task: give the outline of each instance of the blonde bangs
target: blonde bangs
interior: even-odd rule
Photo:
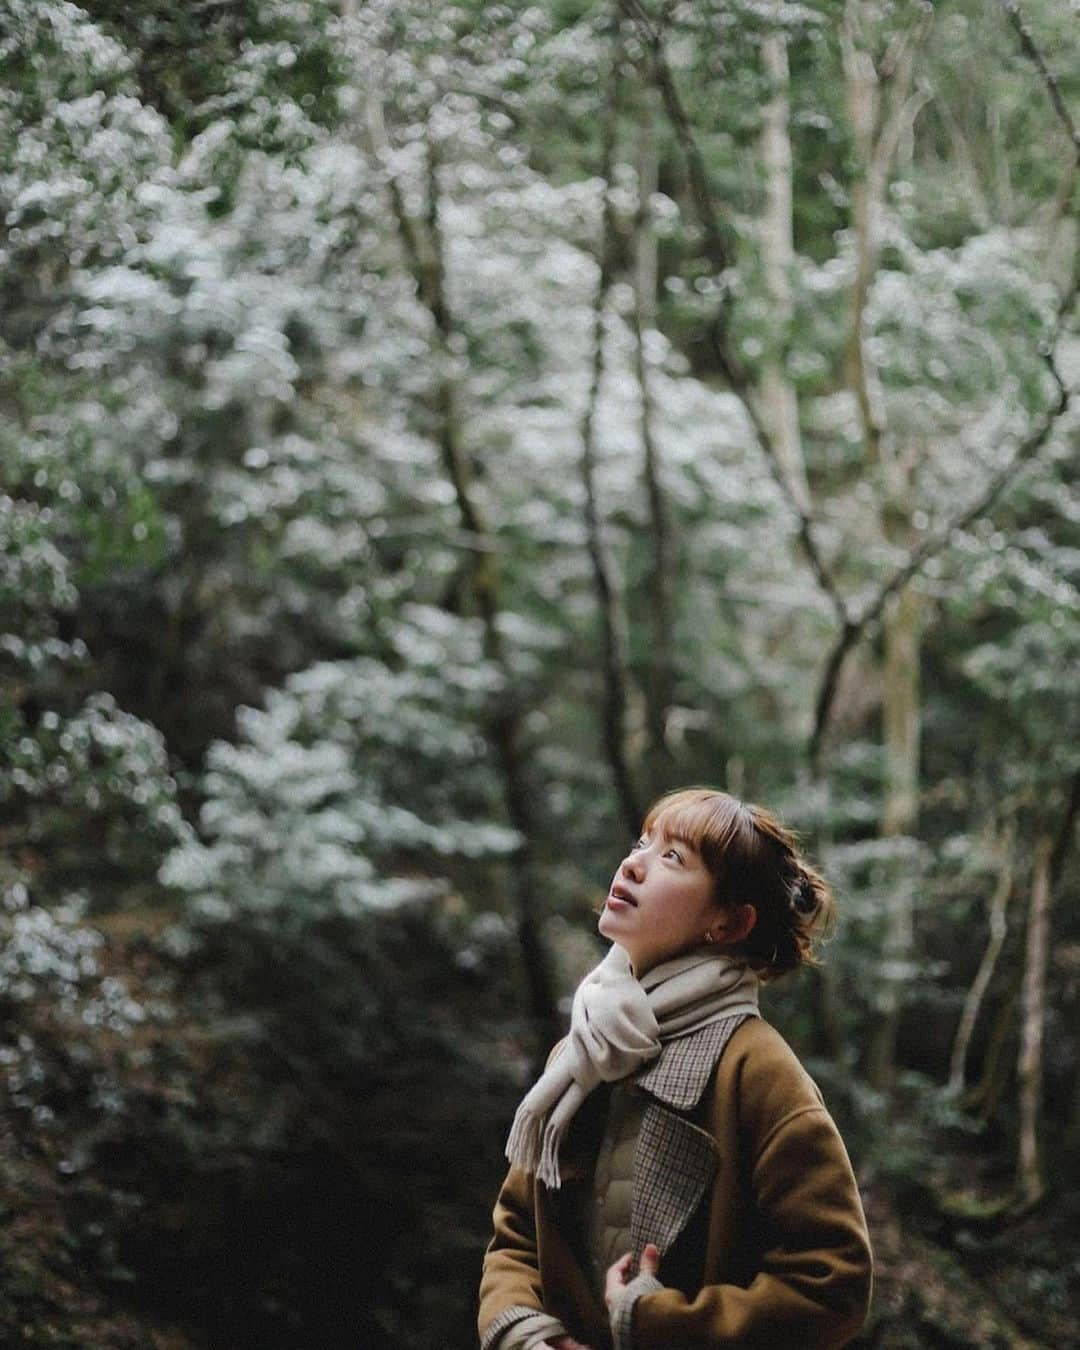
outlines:
[[[746,819],[746,810],[737,799],[715,789],[694,787],[675,791],[662,797],[649,809],[642,830],[647,833],[658,829],[665,837],[680,840],[696,849],[714,875],[719,878],[722,872],[722,858],[732,842],[753,823]]]

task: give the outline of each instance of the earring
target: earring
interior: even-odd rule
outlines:
[[[704,942],[707,944],[711,944],[715,942],[715,937],[711,931],[706,931],[704,938]]]

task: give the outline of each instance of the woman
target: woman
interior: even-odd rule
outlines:
[[[478,1320],[481,1350],[676,1350],[686,1347],[832,1347],[846,1344],[866,1318],[871,1284],[871,1258],[865,1219],[848,1155],[818,1090],[783,1039],[757,1013],[758,984],[812,960],[811,937],[831,916],[832,896],[821,875],[798,856],[793,836],[766,810],[705,787],[663,796],[648,812],[642,834],[616,872],[597,927],[614,945],[574,993],[570,1033],[553,1048],[543,1075],[520,1103],[506,1147],[511,1166],[494,1207],[494,1235],[484,1256]]]

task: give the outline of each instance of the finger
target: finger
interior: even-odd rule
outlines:
[[[647,1243],[643,1251],[641,1261],[641,1270],[647,1273],[654,1274],[658,1271],[660,1256],[660,1251],[657,1245],[653,1243]]]

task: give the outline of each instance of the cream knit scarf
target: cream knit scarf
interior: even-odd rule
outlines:
[[[558,1149],[571,1120],[585,1098],[601,1081],[620,1080],[660,1054],[662,1041],[737,1014],[758,1015],[758,978],[744,960],[706,948],[663,962],[636,979],[625,951],[615,943],[601,962],[580,982],[573,999],[569,1037],[556,1057],[520,1103],[506,1145],[507,1158],[554,1189],[559,1187]]]

